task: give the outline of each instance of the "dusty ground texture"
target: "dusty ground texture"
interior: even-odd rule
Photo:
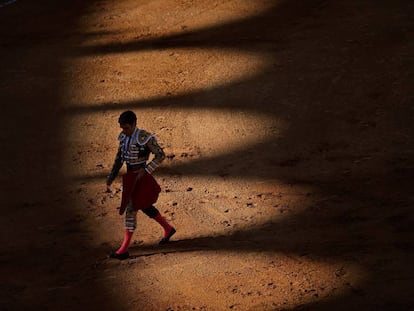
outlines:
[[[414,305],[413,269],[414,95],[414,3],[409,0],[351,0],[221,1],[162,0],[84,1],[21,0],[8,4],[3,0],[0,10],[0,91],[1,189],[0,310],[412,310]],[[132,258],[122,262],[106,259],[108,252],[120,245],[123,233],[123,221],[116,209],[120,202],[120,180],[115,181],[112,194],[105,193],[105,177],[110,170],[117,146],[117,115],[127,108],[137,112],[140,126],[155,134],[169,157],[155,175],[163,189],[157,206],[178,230],[171,243],[163,247],[156,245],[162,233],[160,227],[141,213],[131,251]]]

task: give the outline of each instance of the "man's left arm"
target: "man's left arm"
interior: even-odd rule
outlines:
[[[150,162],[146,165],[145,169],[147,173],[152,174],[162,162],[165,158],[165,154],[163,150],[159,145],[155,137],[154,136],[148,141],[147,145],[150,150],[154,155],[154,157],[151,162]]]

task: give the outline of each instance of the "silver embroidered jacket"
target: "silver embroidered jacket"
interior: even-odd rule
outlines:
[[[163,149],[158,144],[155,136],[142,129],[136,128],[132,135],[129,137],[122,133],[118,136],[119,146],[112,169],[108,177],[107,181],[110,185],[118,174],[124,162],[125,162],[130,166],[138,166],[142,165],[148,173],[152,173],[161,163],[164,160],[165,156]],[[151,153],[155,156],[148,164],[147,162]]]

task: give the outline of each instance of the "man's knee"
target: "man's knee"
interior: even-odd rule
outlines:
[[[153,205],[147,208],[142,210],[148,217],[152,218],[156,217],[159,212]]]

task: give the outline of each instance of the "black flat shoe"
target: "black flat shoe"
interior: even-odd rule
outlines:
[[[128,258],[129,258],[129,253],[127,252],[119,254],[115,253],[117,252],[113,252],[108,256],[111,258],[120,260],[124,260]]]
[[[172,228],[167,236],[162,238],[159,243],[159,245],[163,245],[168,243],[170,239],[176,232],[175,228]]]

